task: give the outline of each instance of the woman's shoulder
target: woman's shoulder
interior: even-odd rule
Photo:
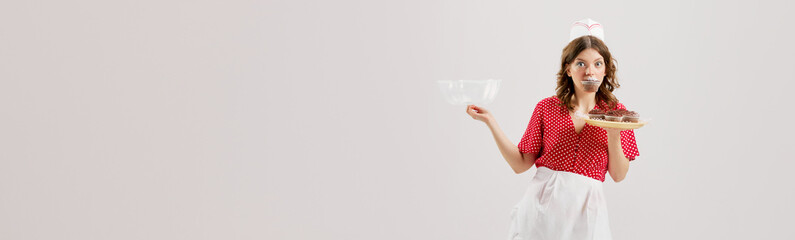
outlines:
[[[608,110],[613,110],[626,109],[625,105],[619,102],[616,102],[614,106],[611,109],[609,106],[606,102],[603,101],[599,103],[597,107],[601,109]]]
[[[619,102],[620,103],[616,103],[616,108],[614,109],[624,109],[625,111],[626,107],[623,105],[625,104],[623,104]]]
[[[562,102],[558,97],[553,95],[553,96],[548,97],[543,99],[539,101],[537,105],[540,106],[556,106],[561,104]]]
[[[558,96],[552,96],[543,99],[538,102],[535,107],[535,112],[538,113],[547,113],[556,109],[560,108],[562,103],[557,97]]]

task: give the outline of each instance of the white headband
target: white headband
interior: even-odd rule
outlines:
[[[580,20],[573,23],[571,29],[569,42],[579,37],[587,35],[591,35],[596,37],[603,41],[604,41],[604,30],[601,24],[588,18],[586,19]]]

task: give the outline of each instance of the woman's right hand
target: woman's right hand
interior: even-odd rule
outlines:
[[[467,108],[467,114],[469,114],[473,119],[481,121],[487,124],[488,124],[494,120],[494,118],[491,114],[490,112],[485,109],[484,108],[473,105],[468,105]]]

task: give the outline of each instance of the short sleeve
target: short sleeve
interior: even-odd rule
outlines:
[[[625,130],[620,133],[621,137],[621,141],[622,149],[627,159],[631,161],[635,159],[639,154],[638,148],[636,142],[635,136],[633,130]],[[617,106],[618,109],[626,109],[624,105],[619,103]]]
[[[541,152],[543,144],[543,114],[545,106],[544,101],[540,101],[537,105],[532,115],[529,123],[525,132],[518,145],[520,152],[525,153],[532,153],[539,157]]]

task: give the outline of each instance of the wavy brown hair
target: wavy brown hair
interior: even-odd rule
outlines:
[[[556,94],[569,111],[573,110],[573,104],[571,100],[575,93],[575,86],[572,78],[567,75],[567,69],[570,65],[581,52],[587,49],[594,49],[603,57],[605,64],[605,78],[596,93],[596,101],[600,108],[605,109],[614,109],[619,100],[611,93],[616,89],[620,87],[615,75],[616,69],[616,62],[612,57],[605,43],[599,39],[590,35],[586,35],[573,40],[563,49],[561,59],[561,68],[557,75],[557,80]]]

